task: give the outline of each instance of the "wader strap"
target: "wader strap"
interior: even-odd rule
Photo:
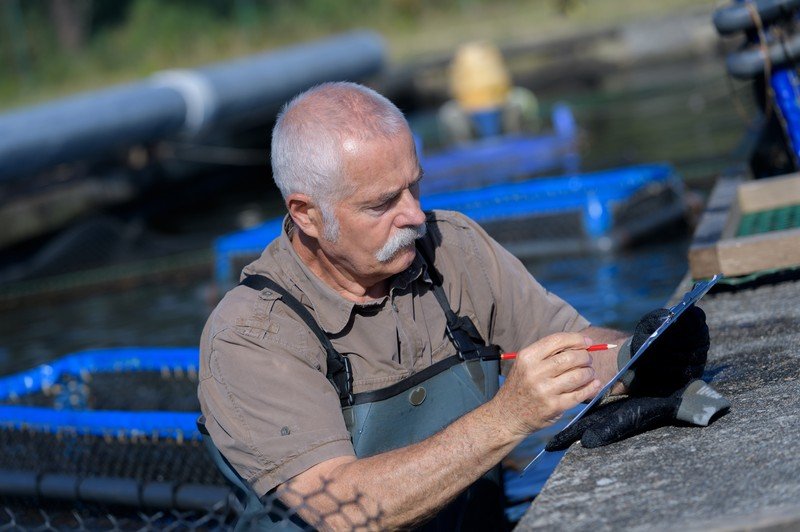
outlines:
[[[433,283],[433,292],[446,317],[446,330],[448,337],[457,349],[459,356],[462,360],[489,359],[498,359],[500,352],[499,346],[491,345],[487,346],[481,335],[469,317],[456,315],[450,307],[449,302],[442,286],[443,280],[436,270],[432,258],[419,239],[416,246],[426,264],[428,273]]]
[[[349,359],[336,351],[329,339],[305,306],[301,303],[284,288],[270,278],[260,275],[249,275],[238,284],[260,291],[267,288],[276,292],[282,296],[282,301],[300,317],[317,337],[326,351],[327,370],[326,377],[333,385],[339,397],[342,406],[352,405],[353,401],[352,386],[353,377],[351,365]]]
[[[353,374],[349,359],[336,351],[329,339],[305,306],[301,303],[284,288],[270,278],[260,275],[249,275],[240,284],[259,291],[268,288],[280,294],[284,303],[292,309],[308,326],[317,337],[325,349],[327,360],[327,378],[332,384],[339,395],[341,406],[349,406],[358,403],[369,402],[394,395],[409,388],[409,383],[404,381],[386,389],[368,393],[363,397],[354,398],[352,391]],[[446,317],[446,334],[456,348],[459,360],[495,360],[499,358],[500,350],[498,346],[486,344],[480,333],[469,317],[456,315],[451,309],[442,285],[443,281],[422,243],[418,239],[417,247],[427,267],[427,271],[433,282],[433,292]],[[435,364],[426,370],[426,378],[455,365],[453,360]]]
[[[422,383],[452,367],[463,362],[459,356],[452,355],[406,378],[401,381],[387,387],[368,392],[362,392],[354,395],[354,400],[353,405],[357,405],[366,403],[370,403],[387,399],[410,389]]]

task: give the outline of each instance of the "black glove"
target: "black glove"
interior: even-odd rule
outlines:
[[[544,450],[549,452],[563,450],[579,439],[584,447],[591,448],[607,445],[646,431],[679,421],[700,426],[707,426],[715,415],[730,408],[730,403],[702,380],[695,380],[668,397],[632,397],[604,404],[552,438]]]
[[[689,381],[702,377],[710,344],[709,330],[706,324],[705,313],[699,308],[693,305],[685,310],[676,321],[660,336],[655,340],[629,370],[621,378],[631,395],[666,397],[685,386]],[[630,359],[647,339],[669,316],[667,309],[657,309],[646,314],[636,325],[633,336],[621,346],[618,356],[618,367],[622,368]]]

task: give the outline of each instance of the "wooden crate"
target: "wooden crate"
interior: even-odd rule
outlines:
[[[740,178],[720,179],[712,192],[705,212],[699,223],[689,250],[689,264],[692,277],[696,279],[708,278],[717,273],[732,277],[745,275],[760,271],[800,266],[800,227],[793,227],[739,236],[743,218],[759,213],[800,206],[800,172],[772,178],[745,182]]]

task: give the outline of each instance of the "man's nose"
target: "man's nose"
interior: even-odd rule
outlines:
[[[403,192],[401,200],[401,214],[398,220],[398,226],[402,227],[409,226],[418,226],[423,224],[426,219],[425,213],[422,211],[419,199],[408,189]]]

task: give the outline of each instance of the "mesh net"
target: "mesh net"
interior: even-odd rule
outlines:
[[[264,520],[290,522],[302,529],[315,529],[333,517],[338,526],[352,529],[377,528],[377,513],[369,511],[360,495],[336,500],[323,485],[319,490],[300,494],[288,490],[282,493],[294,504],[290,511],[274,494],[264,498],[262,508],[254,512],[245,512],[242,504],[210,456],[197,430],[176,429],[166,438],[163,432],[116,428],[98,432],[74,424],[71,413],[114,410],[120,417],[127,413],[184,412],[194,419],[199,411],[196,372],[173,366],[156,371],[66,371],[53,383],[30,393],[4,395],[0,405],[46,409],[56,424],[48,426],[38,422],[0,420],[0,530],[230,530],[239,519],[254,525]],[[308,508],[309,525],[296,516],[303,508]]]
[[[746,236],[766,233],[768,232],[794,229],[800,227],[800,205],[792,205],[784,207],[768,210],[746,213],[741,218],[736,236]]]
[[[226,482],[208,456],[202,442],[195,440],[183,440],[143,437],[130,438],[110,435],[103,437],[78,433],[68,430],[51,433],[28,429],[6,429],[0,429],[0,470],[33,472],[37,475],[53,474],[72,475],[81,478],[95,477],[132,479],[141,484],[148,482],[172,482],[179,485],[184,483],[225,486]]]
[[[242,508],[197,436],[176,431],[170,437],[138,431],[110,430],[103,434],[93,434],[69,424],[69,412],[101,409],[120,411],[151,411],[200,412],[196,395],[197,379],[195,373],[173,369],[160,371],[86,373],[82,375],[64,374],[53,384],[33,393],[8,397],[1,404],[51,409],[56,419],[59,412],[64,413],[64,425],[48,426],[5,423],[0,428],[0,530],[164,530],[225,529],[233,525]]]
[[[26,497],[0,496],[0,531],[49,531],[78,530],[83,531],[112,530],[224,530],[232,528],[233,520],[228,508],[210,509],[204,511],[152,510],[77,501],[70,502],[34,497]]]
[[[0,404],[24,405],[58,409],[104,410],[125,411],[156,411],[199,412],[200,408],[197,398],[197,373],[177,369],[165,369],[160,371],[112,372],[86,373],[82,375],[65,374],[58,382],[39,391],[0,400]]]

